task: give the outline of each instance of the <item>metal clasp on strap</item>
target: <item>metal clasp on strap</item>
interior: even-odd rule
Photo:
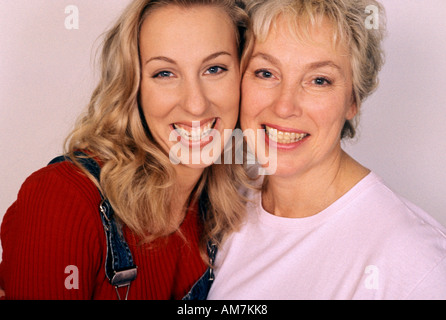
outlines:
[[[214,244],[210,242],[209,242],[207,247],[208,251],[210,268],[209,269],[209,281],[213,281],[214,279],[214,271],[213,273],[215,258],[217,246]]]
[[[99,206],[100,211],[102,215],[108,223],[109,225],[111,221],[107,215],[107,208],[104,206],[109,203],[105,201],[107,200],[103,198]],[[108,231],[108,226],[107,229]]]
[[[113,277],[110,281],[110,283],[114,286],[119,300],[122,300],[118,290],[118,288],[125,287],[127,287],[126,295],[124,300],[127,300],[131,284],[132,281],[136,279],[137,273],[137,268],[136,266],[131,268],[115,272],[114,276]]]

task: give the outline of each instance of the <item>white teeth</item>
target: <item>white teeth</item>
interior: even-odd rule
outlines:
[[[266,126],[264,126],[267,134],[269,138],[270,139],[275,142],[282,144],[288,144],[297,142],[305,138],[305,137],[309,135],[305,133],[299,133],[283,131],[277,130],[277,129]]]
[[[199,122],[197,122],[197,126],[193,125],[191,129],[191,127],[185,128],[179,124],[173,124],[174,129],[176,130],[179,135],[188,140],[194,142],[199,141],[209,136],[216,122],[216,118],[214,120],[209,122],[205,125],[203,127],[199,127]]]

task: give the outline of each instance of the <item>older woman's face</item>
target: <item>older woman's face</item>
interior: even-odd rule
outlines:
[[[140,52],[142,69],[140,94],[142,107],[148,126],[153,137],[163,150],[168,154],[173,147],[181,143],[186,149],[190,149],[189,158],[183,159],[183,164],[201,168],[210,163],[202,164],[199,157],[193,156],[193,152],[200,152],[205,146],[219,140],[210,138],[218,134],[222,137],[225,129],[234,129],[238,117],[240,93],[240,77],[238,53],[234,28],[227,14],[220,8],[209,6],[200,6],[185,8],[169,5],[153,11],[142,24],[140,39]],[[222,138],[220,145],[218,152],[223,148],[224,142]]]
[[[352,73],[347,46],[342,44],[334,46],[332,40],[332,26],[325,21],[321,28],[312,28],[311,41],[298,41],[291,34],[285,21],[279,18],[276,29],[271,30],[265,42],[256,43],[242,82],[242,96],[241,119],[242,129],[260,129],[266,144],[266,151],[262,149],[261,143],[256,143],[256,155],[261,158],[263,154],[271,154],[271,148],[277,147],[277,168],[275,174],[289,176],[295,174],[299,174],[321,165],[330,165],[340,153],[340,134],[345,121],[354,117],[356,109],[352,93]]]

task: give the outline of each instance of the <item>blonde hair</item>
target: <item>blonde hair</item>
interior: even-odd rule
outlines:
[[[66,141],[66,151],[69,157],[75,160],[74,151],[85,150],[89,156],[98,160],[102,166],[99,184],[83,169],[110,202],[119,220],[140,236],[143,242],[147,243],[157,238],[168,235],[172,229],[172,220],[171,204],[174,200],[176,175],[173,165],[166,154],[162,152],[150,135],[139,104],[140,75],[139,36],[142,23],[151,11],[162,6],[173,5],[185,7],[196,5],[208,5],[220,7],[226,11],[233,22],[239,47],[243,46],[243,31],[249,24],[247,14],[232,0],[135,0],[127,7],[116,23],[105,35],[102,48],[101,61],[101,78],[91,98],[86,115],[80,118],[75,128]],[[240,165],[212,165],[206,168],[196,188],[194,202],[205,191],[209,199],[206,203],[208,208],[205,233],[209,239],[217,240],[225,230],[231,230],[237,226],[244,211],[244,201],[238,194],[238,183],[244,179],[244,171]]]
[[[381,45],[385,32],[385,12],[381,4],[374,0],[246,0],[248,13],[253,24],[251,31],[247,31],[246,50],[242,59],[242,71],[246,68],[255,40],[261,41],[265,40],[269,31],[273,27],[278,15],[286,18],[291,31],[299,38],[305,37],[309,39],[309,29],[320,24],[323,18],[327,18],[334,25],[333,41],[345,41],[349,47],[351,56],[351,62],[353,74],[353,94],[359,111],[362,103],[378,86],[378,74],[384,62],[384,55]],[[366,22],[370,14],[365,10],[373,6],[379,11],[373,13],[377,15],[379,22],[379,27],[370,29]],[[355,134],[355,129],[357,125],[347,120],[341,132],[341,138],[348,137],[353,138]]]

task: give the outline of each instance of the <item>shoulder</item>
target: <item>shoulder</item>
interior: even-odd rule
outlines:
[[[1,225],[1,237],[3,249],[2,270],[0,276],[4,281],[7,294],[11,297],[20,299],[47,298],[83,298],[90,297],[102,262],[102,256],[105,251],[105,241],[103,241],[103,229],[99,212],[100,195],[94,184],[72,164],[68,162],[62,162],[45,167],[31,174],[22,185],[15,203],[8,210]],[[67,266],[75,266],[79,272],[79,282],[80,290],[67,290],[65,283]],[[42,287],[42,283],[52,284],[48,287]]]
[[[100,201],[100,195],[94,183],[85,175],[75,165],[68,161],[64,161],[46,166],[35,172],[28,177],[23,184],[19,193],[19,197],[25,195],[36,197],[38,196],[45,197],[50,197],[57,198],[69,196],[69,195],[81,197],[85,201],[95,205]]]
[[[370,180],[367,186],[356,198],[352,207],[356,209],[349,217],[354,219],[354,215],[357,214],[356,225],[358,229],[358,233],[365,240],[360,243],[367,244],[362,249],[368,252],[370,258],[387,280],[390,291],[391,283],[401,295],[418,286],[422,286],[425,281],[446,281],[446,228],[425,211],[395,192],[385,184],[381,178],[373,174],[368,179]],[[406,284],[403,290],[402,283]],[[425,294],[430,294],[428,289]]]
[[[2,230],[8,226],[24,232],[38,229],[42,232],[62,233],[67,232],[76,232],[75,228],[88,229],[96,233],[100,232],[101,224],[98,206],[101,200],[99,193],[95,185],[76,166],[68,162],[62,162],[44,167],[30,175],[24,182],[19,191],[16,202],[11,207],[5,215]]]
[[[424,237],[428,233],[443,240],[446,239],[446,228],[438,222],[428,213],[407,199],[397,193],[387,186],[383,180],[375,174],[371,173],[366,184],[364,183],[362,192],[358,195],[357,199],[359,199],[358,204],[361,209],[371,215],[373,219],[377,219],[381,225],[390,227],[389,231],[394,230],[395,233],[400,232],[413,234],[424,229],[422,233]]]
[[[380,177],[373,173],[371,173],[359,188],[361,189],[351,201],[351,204],[348,209],[358,215],[358,221],[361,221],[364,228],[373,229],[373,234],[388,240],[405,239],[406,241],[402,243],[417,243],[421,244],[426,243],[430,245],[437,243],[440,250],[446,254],[446,228],[425,211],[417,206],[388,187]]]

